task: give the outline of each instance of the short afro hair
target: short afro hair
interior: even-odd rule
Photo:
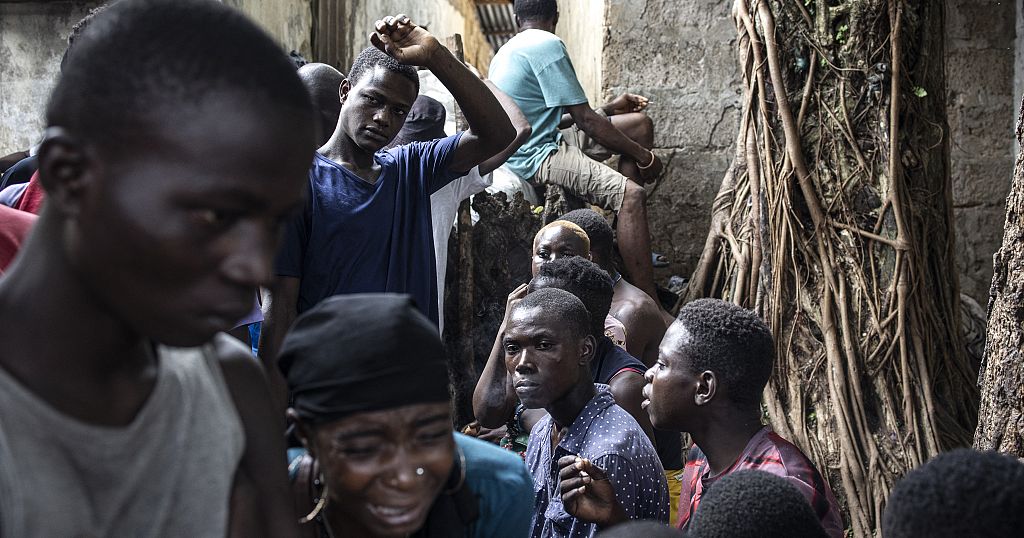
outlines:
[[[77,39],[91,23],[94,18],[115,2],[111,2],[99,6],[90,10],[87,15],[77,22],[72,28],[67,40],[67,46],[61,60],[60,67],[62,72],[70,56],[74,51]]]
[[[704,494],[698,507],[691,520],[687,534],[688,538],[825,538],[827,535],[809,503],[796,487],[783,478],[759,470],[741,470],[730,473],[716,481]]]
[[[727,395],[731,401],[742,404],[757,403],[771,374],[775,356],[773,337],[765,322],[754,312],[731,303],[717,299],[700,299],[687,304],[680,310],[676,323],[681,323],[691,335],[688,356],[692,358],[691,369],[694,374],[708,370],[713,371],[727,389]]]
[[[608,273],[591,261],[579,256],[572,256],[555,259],[542,265],[530,286],[530,291],[536,293],[538,280],[543,279],[547,281],[547,286],[562,289],[578,297],[584,304],[591,317],[591,333],[597,338],[604,336],[604,324],[610,310],[613,294],[613,283]]]
[[[892,490],[882,520],[882,527],[884,538],[900,538],[925,536],[936,538],[970,536],[983,536],[995,538],[1020,536],[1024,525],[1024,465],[1015,458],[994,452],[980,452],[964,448],[939,455],[921,467],[908,473]]]
[[[558,13],[557,3],[556,0],[514,0],[514,14],[521,22],[532,21],[545,21],[553,19]]]
[[[528,294],[515,305],[514,310],[537,307],[542,309],[545,314],[551,315],[561,323],[565,324],[566,328],[573,337],[580,338],[586,337],[591,333],[590,324],[591,316],[584,304],[577,296],[565,290],[554,288],[545,288]]]
[[[350,84],[354,86],[365,76],[372,73],[377,66],[396,73],[413,82],[418,94],[420,85],[419,76],[414,66],[401,64],[393,57],[373,46],[369,46],[361,51],[355,59],[349,71],[347,78]]]
[[[572,223],[583,229],[589,237],[592,252],[597,251],[606,256],[611,256],[614,249],[614,233],[612,228],[604,217],[591,209],[587,208],[574,210],[564,214],[554,222],[563,221]]]
[[[310,99],[287,56],[269,36],[240,12],[213,0],[122,0],[93,16],[73,42],[73,54],[69,55],[48,104],[46,116],[48,126],[60,126],[81,139],[123,151],[122,146],[143,145],[152,141],[161,125],[199,108],[211,94],[229,92],[232,96],[261,105],[262,115],[272,111],[301,118],[309,128],[293,135],[308,137],[310,147],[314,142],[313,112]]]

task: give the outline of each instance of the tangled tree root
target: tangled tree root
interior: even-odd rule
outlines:
[[[868,537],[878,528],[889,488],[906,472],[946,448],[969,444],[977,412],[976,375],[965,356],[959,323],[959,290],[954,268],[949,144],[944,98],[942,2],[890,0],[796,1],[735,0],[733,12],[745,92],[735,158],[715,199],[710,233],[685,298],[720,297],[757,310],[767,320],[776,337],[778,364],[763,398],[767,414],[775,429],[798,444],[826,474],[847,510],[853,534]]]

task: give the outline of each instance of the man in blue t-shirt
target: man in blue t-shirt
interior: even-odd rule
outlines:
[[[593,204],[616,212],[619,249],[626,267],[625,273],[632,283],[657,300],[653,276],[652,258],[643,184],[657,180],[663,165],[650,149],[653,145],[653,125],[649,117],[641,112],[648,104],[647,98],[627,93],[596,110],[590,108],[564,44],[554,33],[558,18],[556,0],[516,0],[514,9],[520,32],[498,50],[489,67],[489,77],[500,89],[513,98],[531,124],[532,136],[508,161],[506,166],[522,178],[538,184],[556,184]],[[602,164],[614,154],[621,156],[617,170]]]
[[[507,115],[486,85],[438,42],[436,38],[403,15],[377,20],[370,46],[358,55],[340,89],[341,113],[332,137],[316,153],[309,175],[307,204],[287,225],[275,269],[278,276],[269,301],[265,301],[266,319],[260,354],[280,391],[284,388],[274,365],[278,344],[296,316],[329,296],[348,293],[390,292],[410,294],[425,315],[437,324],[437,296],[430,207],[430,195],[510,144],[515,133]],[[419,80],[414,66],[428,67],[456,98],[470,127],[468,131],[441,139],[411,144],[381,151],[399,132],[418,93]]]

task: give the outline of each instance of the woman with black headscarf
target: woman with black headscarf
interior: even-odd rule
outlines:
[[[532,514],[533,484],[521,460],[493,445],[452,432],[446,360],[436,327],[403,295],[372,294],[331,297],[300,316],[282,344],[279,364],[291,391],[292,405],[288,413],[309,455],[293,461],[291,468],[298,512],[308,536],[361,537],[526,537]]]

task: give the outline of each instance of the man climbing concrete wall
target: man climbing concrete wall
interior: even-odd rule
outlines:
[[[672,262],[668,269],[656,269],[656,279],[663,283],[671,273],[689,278],[706,238],[712,202],[733,155],[732,146],[738,123],[741,90],[734,43],[736,32],[730,14],[731,3],[712,0],[606,0],[582,6],[567,0],[559,1],[562,16],[558,32],[566,42],[573,60],[585,74],[589,63],[599,61],[599,72],[588,79],[600,81],[600,94],[596,100],[584,85],[595,105],[628,90],[651,98],[647,111],[655,123],[655,151],[665,162],[666,172],[657,185],[647,185],[653,251],[664,253]],[[595,28],[594,15],[603,11],[603,24]],[[590,5],[603,3],[603,9]]]

